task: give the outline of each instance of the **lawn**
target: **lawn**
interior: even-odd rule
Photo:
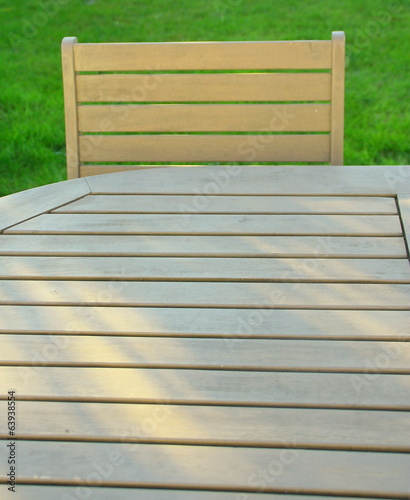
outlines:
[[[162,0],[123,0],[119,3],[109,0],[0,0],[0,15],[2,30],[0,45],[0,196],[21,190],[65,179],[65,145],[63,100],[61,76],[60,43],[63,36],[77,36],[80,42],[133,41],[330,39],[333,30],[345,30],[347,39],[345,161],[346,165],[395,164],[410,164],[409,132],[410,128],[409,95],[410,27],[410,10],[408,0],[387,1],[379,0],[317,0],[313,3],[300,0],[281,2],[274,0]]]

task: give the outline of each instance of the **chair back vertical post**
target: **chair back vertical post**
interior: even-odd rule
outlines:
[[[344,105],[345,83],[345,36],[344,32],[336,31],[332,33],[332,85],[331,108],[331,154],[330,165],[343,165],[344,123]]]
[[[68,179],[71,179],[80,177],[80,170],[78,126],[78,111],[76,91],[76,76],[74,62],[74,46],[77,42],[77,37],[65,37],[62,42],[62,60],[63,78],[64,98],[65,120],[66,140],[67,174]]]

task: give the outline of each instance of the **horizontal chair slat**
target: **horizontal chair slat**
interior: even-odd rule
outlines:
[[[237,161],[241,162],[266,161],[323,162],[329,161],[330,155],[330,136],[321,134],[317,135],[261,135],[254,134],[250,135],[105,135],[84,135],[79,137],[80,160],[84,162],[147,161],[167,161],[171,162],[186,161]]]
[[[153,102],[222,101],[318,101],[331,99],[331,73],[256,73],[250,74],[242,73],[226,74],[217,73],[213,74],[120,74],[76,75],[77,95],[77,102]]]
[[[75,71],[127,71],[150,70],[226,70],[249,69],[323,69],[331,67],[331,57],[332,41],[287,41],[279,42],[187,42],[167,43],[114,43],[74,44]]]
[[[79,127],[79,132],[188,132],[271,131],[275,132],[282,131],[302,132],[309,131],[330,131],[330,123],[331,109],[329,104],[302,104],[296,105],[283,104],[230,104],[159,104],[150,106],[144,105],[83,105],[78,107]]]

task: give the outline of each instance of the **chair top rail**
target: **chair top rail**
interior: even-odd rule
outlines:
[[[93,71],[192,70],[291,69],[330,69],[332,65],[332,41],[262,41],[260,42],[182,42],[160,43],[76,43],[74,47],[75,65],[76,71]]]

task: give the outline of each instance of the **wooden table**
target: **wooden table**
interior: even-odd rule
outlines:
[[[7,391],[16,390],[17,426],[17,498],[1,483],[1,497],[37,500],[98,498],[103,499],[208,500],[285,499],[340,497],[408,498],[410,483],[410,274],[408,246],[410,239],[410,167],[248,166],[216,166],[192,168],[161,168],[77,179],[24,192],[0,199],[0,294],[2,455],[11,439],[6,428]],[[1,482],[7,481],[8,464],[2,459]]]

